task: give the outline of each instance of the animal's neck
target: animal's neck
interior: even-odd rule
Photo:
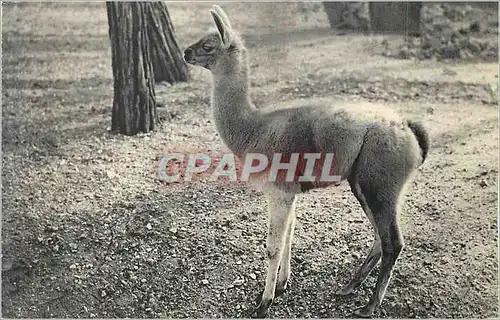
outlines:
[[[252,138],[254,133],[259,125],[258,113],[250,98],[249,69],[245,55],[239,62],[229,66],[225,70],[213,73],[213,89],[212,102],[214,110],[214,116],[218,132],[226,144],[234,153],[243,154]]]

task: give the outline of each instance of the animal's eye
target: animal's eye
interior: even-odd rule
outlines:
[[[208,44],[203,44],[202,46],[203,50],[207,51],[208,52],[209,52],[215,48],[212,45]]]

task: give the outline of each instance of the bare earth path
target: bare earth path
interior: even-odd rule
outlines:
[[[219,153],[225,151],[214,130],[209,103],[210,80],[207,71],[192,69],[193,81],[171,87],[157,86],[157,96],[167,107],[158,110],[165,122],[157,132],[128,138],[108,133],[113,92],[105,4],[66,4],[7,4],[3,6],[2,179],[2,310],[4,317],[245,317],[264,281],[265,203],[258,192],[237,186],[208,183],[187,183],[166,186],[157,182],[158,162],[165,149]],[[497,63],[464,63],[421,62],[388,58],[380,55],[381,36],[337,35],[326,26],[327,17],[273,30],[273,14],[256,17],[270,8],[253,4],[227,4],[227,10],[247,38],[252,64],[253,97],[258,106],[282,106],[315,100],[350,105],[371,112],[379,110],[425,121],[431,133],[433,144],[430,156],[409,187],[401,218],[406,244],[378,317],[495,317],[498,311],[497,202],[498,152]],[[376,278],[371,276],[351,298],[335,297],[334,291],[348,280],[374,240],[368,223],[346,184],[338,188],[315,191],[300,197],[297,207],[299,218],[293,250],[291,289],[271,307],[271,317],[350,317],[351,311],[365,302]],[[182,48],[199,36],[211,23],[207,4],[192,5],[174,3],[168,4]]]

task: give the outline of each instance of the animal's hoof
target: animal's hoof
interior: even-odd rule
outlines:
[[[354,290],[350,287],[348,286],[346,286],[342,288],[338,290],[337,290],[335,294],[341,296],[346,296],[352,294]]]
[[[361,318],[369,318],[373,315],[373,311],[371,310],[366,305],[365,307],[358,309],[354,311],[354,315]]]
[[[254,301],[255,304],[259,305],[262,300],[263,294],[264,291],[261,291],[257,296]]]
[[[250,317],[251,318],[256,319],[265,318],[266,316],[266,314],[260,314],[258,309],[255,309],[252,313]]]
[[[267,315],[268,310],[272,302],[272,300],[262,300],[259,304],[257,308],[251,313],[251,318],[265,318]]]
[[[278,282],[275,289],[275,293],[274,297],[276,298],[282,295],[287,289],[288,285],[288,281],[286,280],[282,282]]]

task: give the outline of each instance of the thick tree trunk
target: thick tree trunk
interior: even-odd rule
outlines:
[[[331,27],[334,28],[343,22],[343,17],[344,5],[346,5],[342,2],[332,2],[330,1],[326,2],[327,1],[323,2],[324,9],[326,13]]]
[[[323,5],[331,27],[339,29],[347,29],[367,31],[369,26],[368,15],[367,11],[368,11],[366,3],[360,2],[340,2],[324,1]],[[363,12],[366,11],[366,14]]]
[[[149,50],[151,55],[151,59],[153,64],[154,77],[156,82],[160,82],[165,81],[171,84],[177,82],[188,81],[188,69],[174,35],[174,30],[166,5],[160,1],[158,2],[147,2],[145,5],[147,6],[148,32],[150,43]]]
[[[369,5],[371,26],[373,31],[391,32],[409,35],[418,35],[420,27],[420,19],[422,4],[422,2],[370,2]]]
[[[114,79],[114,97],[112,113],[112,131],[128,135],[134,135],[140,132],[148,132],[154,129],[158,121],[152,67],[149,51],[149,42],[147,28],[147,2],[106,2],[112,53],[112,63]]]

